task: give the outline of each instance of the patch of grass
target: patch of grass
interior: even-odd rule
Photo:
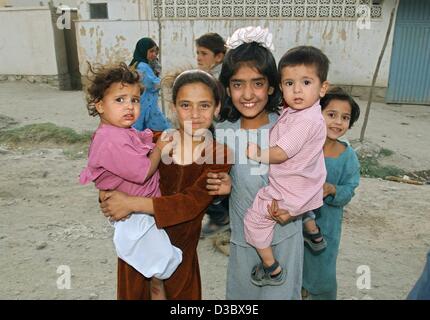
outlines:
[[[362,176],[368,177],[379,178],[384,178],[387,176],[401,176],[405,174],[405,171],[401,169],[394,166],[384,166],[380,164],[376,158],[370,157],[361,157],[359,158],[361,169],[360,167],[360,172]]]
[[[68,147],[67,146],[64,150],[63,148],[63,153],[66,158],[71,160],[86,159],[88,154],[88,149],[89,145],[85,145],[81,144],[83,145],[79,145]]]
[[[34,145],[47,143],[51,143],[61,145],[83,144],[87,144],[90,142],[92,133],[90,132],[78,133],[73,129],[65,127],[59,127],[51,123],[43,123],[41,124],[32,124],[12,129],[1,131],[0,136],[0,143],[16,145]]]
[[[390,156],[394,154],[394,151],[390,150],[391,149],[381,148],[380,151],[380,155],[384,157]]]

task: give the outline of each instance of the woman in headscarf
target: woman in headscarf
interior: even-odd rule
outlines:
[[[140,131],[142,131],[148,128],[154,131],[162,131],[171,127],[170,123],[162,112],[158,106],[158,94],[160,86],[160,81],[159,74],[156,74],[150,64],[156,61],[158,55],[159,49],[156,43],[150,38],[144,37],[137,42],[136,46],[130,66],[134,67],[138,71],[141,76],[141,80],[145,89],[140,101],[141,109],[140,117],[138,118],[133,127]]]

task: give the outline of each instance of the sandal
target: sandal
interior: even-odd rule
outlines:
[[[320,231],[319,226],[318,229],[318,233],[314,234],[311,234],[303,230],[303,234],[304,242],[307,243],[310,248],[315,252],[321,251],[325,249],[327,247],[327,243]],[[315,240],[319,238],[323,238],[319,241]]]
[[[275,261],[272,265],[268,267],[264,267],[263,263],[261,262],[253,267],[251,274],[251,281],[254,285],[262,287],[267,285],[276,286],[282,285],[286,281],[286,277],[287,271],[282,267],[281,270],[275,277],[270,274],[280,266],[278,261]]]

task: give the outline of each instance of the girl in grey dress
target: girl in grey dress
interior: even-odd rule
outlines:
[[[217,125],[216,136],[220,143],[226,143],[235,153],[234,164],[230,172],[232,184],[229,206],[231,232],[230,251],[227,274],[226,299],[301,299],[302,272],[303,258],[303,242],[301,218],[283,225],[277,224],[274,231],[274,236],[272,244],[274,253],[282,267],[288,270],[286,282],[282,285],[259,287],[251,283],[249,275],[253,266],[261,261],[255,249],[246,243],[244,235],[244,216],[247,210],[252,204],[258,190],[268,184],[268,166],[254,162],[246,157],[247,141],[258,143],[261,148],[267,148],[269,140],[269,130],[276,121],[278,114],[281,97],[275,59],[269,49],[271,45],[264,41],[249,41],[249,36],[246,41],[230,41],[230,49],[226,55],[219,79],[227,91],[228,96],[221,112],[220,121]],[[248,30],[254,33],[259,30]]]

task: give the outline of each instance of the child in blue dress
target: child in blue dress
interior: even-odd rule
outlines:
[[[340,88],[331,88],[320,102],[327,129],[327,137],[323,149],[327,174],[326,182],[323,188],[324,202],[323,206],[315,211],[317,223],[327,243],[326,250],[317,253],[305,245],[304,254],[303,277],[303,287],[311,300],[335,300],[337,295],[336,264],[340,241],[344,206],[348,204],[354,195],[354,190],[359,185],[360,171],[358,159],[352,147],[338,139],[343,136],[359,117],[360,111],[358,104],[344,91]]]
[[[141,108],[139,117],[133,126],[137,130],[142,131],[148,128],[154,131],[163,131],[171,127],[170,123],[162,112],[158,106],[158,95],[160,88],[160,79],[158,75],[155,74],[159,72],[156,67],[151,67],[151,63],[155,64],[159,50],[157,45],[151,38],[142,38],[137,43],[130,66],[134,67],[141,77],[143,86],[145,90],[141,96],[140,104]]]

